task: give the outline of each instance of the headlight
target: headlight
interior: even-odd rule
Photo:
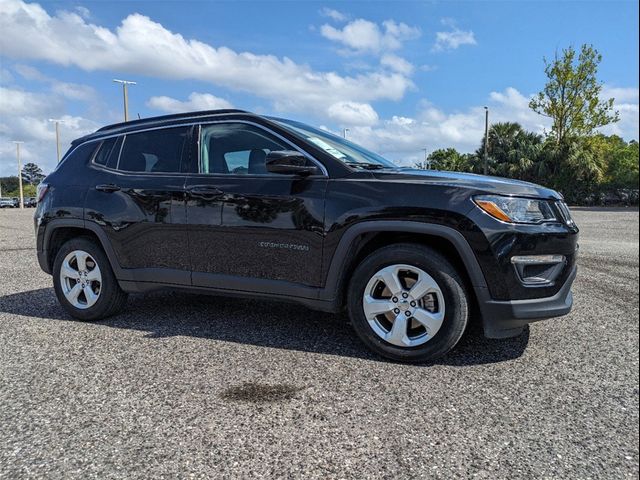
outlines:
[[[523,198],[492,195],[474,197],[474,202],[484,211],[493,217],[504,222],[515,223],[536,224],[548,221],[557,221],[557,218],[549,202],[542,200]]]

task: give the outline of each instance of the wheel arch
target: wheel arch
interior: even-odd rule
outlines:
[[[121,270],[114,251],[106,238],[105,234],[98,225],[78,219],[57,219],[51,221],[46,227],[43,244],[43,251],[45,254],[45,260],[48,273],[52,273],[54,260],[57,253],[64,243],[73,238],[83,237],[87,237],[93,240],[96,244],[100,246],[105,253],[112,269],[118,279],[118,274]]]
[[[348,229],[343,235],[337,247],[327,273],[325,291],[338,306],[344,306],[349,281],[357,265],[368,255],[379,248],[397,243],[415,243],[432,248],[445,256],[459,271],[468,286],[474,301],[478,301],[478,289],[487,289],[486,280],[473,251],[462,234],[453,228],[442,225],[408,221],[370,221],[356,224]]]

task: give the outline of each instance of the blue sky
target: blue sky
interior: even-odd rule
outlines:
[[[423,149],[453,146],[464,151],[474,151],[482,136],[483,106],[489,105],[493,121],[519,121],[528,129],[544,132],[549,122],[527,109],[528,98],[545,84],[542,58],[570,45],[593,44],[604,55],[599,74],[607,96],[614,96],[623,120],[604,131],[638,139],[638,2],[269,2],[172,2],[24,2],[17,0],[0,1],[0,175],[13,174],[15,151],[10,140],[24,139],[25,160],[38,162],[48,171],[55,165],[55,143],[49,117],[63,118],[63,143],[122,117],[121,92],[111,78],[131,78],[139,83],[130,89],[130,113],[144,117],[175,111],[229,106],[296,118],[337,131],[348,127],[350,137],[400,163],[409,163],[419,158]]]

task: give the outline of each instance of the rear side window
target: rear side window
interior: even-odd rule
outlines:
[[[189,134],[190,127],[177,127],[130,134],[125,135],[118,165],[118,170],[133,172],[158,172],[173,173],[181,171],[181,162]]]
[[[94,142],[89,142],[91,143],[86,143],[76,148],[72,147],[68,153],[63,159],[62,163],[77,164],[87,164],[90,158],[97,148],[97,144]]]
[[[101,144],[94,157],[94,163],[111,168],[116,168],[119,154],[123,138],[122,137],[114,138],[105,139]]]

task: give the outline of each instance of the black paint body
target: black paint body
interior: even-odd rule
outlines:
[[[479,209],[471,199],[476,194],[497,194],[561,200],[557,192],[524,182],[466,174],[403,169],[376,171],[354,170],[268,119],[241,111],[218,111],[160,117],[107,127],[76,141],[57,170],[45,179],[50,188],[36,209],[35,218],[39,261],[44,271],[51,272],[53,257],[61,239],[84,232],[97,238],[107,253],[120,284],[126,291],[145,291],[157,288],[183,288],[294,300],[318,309],[337,311],[342,307],[348,278],[363,251],[388,238],[425,243],[455,255],[483,314],[485,330],[490,336],[510,336],[531,320],[567,313],[571,307],[570,285],[575,275],[578,229],[561,222],[535,225],[509,224],[497,221]],[[222,122],[243,122],[269,130],[322,166],[317,175],[242,175],[198,173],[198,130],[201,125]],[[189,146],[183,150],[180,174],[124,173],[93,164],[90,157],[103,138],[147,129],[190,124]],[[511,262],[512,255],[560,254],[568,258],[563,271],[551,287],[529,287],[522,285]]]

